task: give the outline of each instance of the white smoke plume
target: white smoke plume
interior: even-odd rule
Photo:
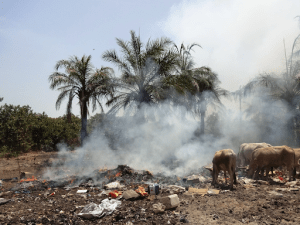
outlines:
[[[146,113],[146,117],[130,116],[125,114],[121,117],[113,117],[109,120],[105,120],[100,125],[90,136],[86,144],[74,152],[68,151],[66,146],[61,146],[58,155],[61,171],[59,175],[51,168],[46,172],[45,177],[57,178],[75,174],[82,176],[91,174],[94,170],[106,167],[114,168],[120,165],[127,165],[138,170],[146,169],[155,173],[159,172],[170,175],[184,176],[211,162],[215,152],[222,149],[231,148],[237,153],[241,143],[248,142],[267,142],[273,145],[289,144],[286,140],[286,122],[291,116],[282,102],[273,102],[266,93],[264,98],[256,95],[246,98],[242,101],[243,107],[243,112],[237,110],[229,110],[224,107],[214,111],[209,108],[206,120],[206,134],[200,137],[196,135],[200,125],[200,121],[184,108],[178,107],[171,107],[170,103],[161,104],[160,107],[152,106],[144,106],[142,112]],[[115,134],[114,138],[105,134],[105,130]],[[216,115],[211,121],[212,115]]]

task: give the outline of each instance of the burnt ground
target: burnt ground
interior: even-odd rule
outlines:
[[[271,182],[261,181],[253,182],[249,181],[245,182],[241,178],[234,190],[230,191],[226,185],[221,185],[221,192],[217,194],[210,194],[202,195],[178,193],[180,201],[179,207],[171,210],[167,210],[161,214],[153,213],[153,204],[160,202],[161,197],[170,195],[167,188],[156,197],[152,195],[129,201],[121,198],[121,206],[110,215],[94,219],[83,219],[77,215],[83,207],[90,203],[100,204],[102,200],[109,197],[102,194],[103,186],[91,185],[86,182],[74,187],[66,188],[71,181],[67,180],[59,186],[50,181],[39,180],[30,182],[20,182],[13,178],[19,176],[18,159],[0,159],[0,165],[1,169],[0,178],[3,179],[1,189],[0,198],[11,201],[0,205],[0,224],[181,224],[185,223],[196,224],[300,224],[300,193],[298,188],[300,182],[288,185],[277,180]],[[50,165],[51,161],[55,160],[56,153],[30,153],[19,157],[20,171],[27,172],[26,177],[34,176],[38,178],[44,168]],[[133,182],[128,180],[122,183],[126,189],[135,189],[139,186],[147,187],[147,184]],[[205,181],[192,185],[199,188],[210,187],[210,178]],[[76,194],[79,189],[89,190],[86,194]],[[125,175],[130,177],[135,173]]]

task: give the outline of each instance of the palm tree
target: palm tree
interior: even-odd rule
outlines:
[[[296,59],[300,54],[300,50],[296,48],[300,47],[300,35],[298,35],[294,41],[291,54],[288,61],[286,58],[286,71],[280,76],[276,76],[275,74],[267,73],[262,74],[255,78],[247,84],[244,88],[245,95],[253,92],[258,87],[264,87],[270,91],[271,98],[275,101],[279,101],[284,102],[287,107],[287,111],[294,115],[287,121],[287,130],[291,133],[287,136],[292,137],[292,143],[295,144],[296,138],[294,131],[295,126],[299,125],[300,111],[299,113],[300,105],[300,61]]]
[[[84,55],[81,59],[76,56],[69,57],[69,60],[61,60],[56,63],[55,68],[56,72],[52,73],[49,77],[50,87],[52,89],[58,88],[56,89],[62,92],[58,96],[56,103],[56,109],[59,109],[62,101],[66,98],[68,99],[67,108],[67,115],[70,122],[70,118],[72,109],[72,104],[74,97],[78,97],[81,113],[81,119],[82,123],[81,130],[81,144],[82,144],[87,135],[87,123],[88,107],[91,100],[93,112],[96,108],[98,104],[103,112],[103,108],[99,99],[102,97],[107,97],[113,93],[112,79],[113,71],[110,67],[101,67],[101,69],[94,69],[91,63],[91,56],[86,56]],[[59,72],[57,71],[61,68],[65,68],[65,73]]]
[[[117,88],[116,94],[107,103],[108,106],[112,106],[109,112],[112,113],[116,113],[119,109],[128,107],[140,109],[143,104],[151,105],[165,98],[165,93],[162,85],[161,78],[164,77],[170,76],[175,64],[175,60],[177,59],[177,55],[168,48],[172,43],[168,38],[163,38],[152,41],[149,39],[144,49],[139,35],[138,37],[134,31],[130,31],[131,37],[131,41],[124,41],[117,38],[117,43],[121,49],[122,57],[118,56],[115,50],[106,51],[102,56],[103,59],[116,65],[121,70],[121,78],[114,81]]]
[[[166,77],[164,83],[176,90],[182,97],[176,98],[172,100],[178,105],[184,105],[187,109],[191,110],[195,114],[201,116],[201,126],[200,130],[201,134],[204,134],[205,125],[204,122],[205,114],[209,103],[212,104],[217,103],[217,105],[221,105],[220,97],[229,95],[227,91],[219,87],[220,82],[216,73],[215,73],[208,67],[204,67],[194,68],[195,63],[191,55],[192,48],[195,46],[202,47],[198,44],[194,43],[185,47],[183,43],[182,43],[179,49],[175,43],[174,45],[175,51],[178,56],[176,63],[175,71],[175,75]]]

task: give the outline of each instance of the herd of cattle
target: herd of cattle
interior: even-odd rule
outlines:
[[[293,148],[286,146],[272,146],[266,143],[245,143],[240,145],[239,152],[237,156],[232,149],[224,149],[216,152],[212,161],[213,165],[212,172],[213,179],[211,184],[216,185],[219,172],[222,170],[224,171],[225,180],[227,183],[226,176],[226,172],[228,172],[230,176],[230,188],[233,189],[233,183],[237,184],[236,179],[236,175],[235,171],[237,166],[242,167],[249,165],[248,176],[254,179],[264,175],[265,170],[267,179],[270,171],[273,172],[273,168],[286,167],[289,172],[289,180],[295,179],[296,169],[300,166],[299,162],[300,156],[300,148]]]

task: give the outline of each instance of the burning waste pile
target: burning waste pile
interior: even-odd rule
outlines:
[[[228,202],[235,195],[256,196],[248,192],[261,188],[269,187],[265,194],[278,201],[286,195],[292,195],[298,191],[300,185],[299,181],[286,182],[286,180],[276,180],[278,176],[286,178],[286,174],[275,170],[276,177],[270,182],[260,180],[256,181],[244,177],[244,170],[237,171],[238,183],[234,192],[229,191],[229,186],[225,184],[226,179],[223,173],[219,177],[219,189],[211,186],[212,179],[210,171],[211,164],[185,176],[170,176],[159,173],[153,173],[148,170],[137,170],[126,165],[120,165],[115,168],[105,168],[97,169],[86,175],[68,175],[54,179],[30,176],[20,180],[8,179],[2,181],[3,184],[11,182],[15,185],[10,188],[2,191],[0,195],[0,204],[6,213],[2,211],[0,215],[0,222],[14,224],[92,224],[96,223],[105,224],[170,224],[193,223],[199,221],[190,216],[195,212],[211,212],[206,223],[220,219],[222,214],[215,214],[218,207],[215,201]],[[244,213],[239,216],[235,215],[237,221],[247,221]],[[226,213],[232,214],[232,210],[238,210],[228,206],[230,210]],[[272,188],[268,185],[272,182],[276,185]],[[212,211],[207,211],[206,207],[211,208]],[[56,168],[58,172],[63,169]],[[218,208],[224,208],[221,204]]]
[[[182,203],[179,197],[184,195],[192,197],[194,193],[203,195],[209,193],[197,188],[190,187],[204,186],[212,181],[207,175],[207,170],[202,169],[202,174],[190,176],[182,178],[175,176],[166,176],[162,174],[153,174],[147,170],[136,170],[126,165],[120,165],[116,168],[110,169],[104,168],[93,171],[90,176],[68,176],[59,178],[54,180],[34,177],[34,176],[20,180],[10,189],[1,193],[1,205],[11,202],[17,203],[19,208],[18,213],[27,212],[27,215],[21,216],[18,221],[14,215],[8,215],[4,217],[0,217],[0,221],[9,221],[13,223],[47,223],[51,224],[59,222],[64,223],[84,221],[92,221],[96,220],[104,223],[117,222],[130,224],[136,222],[154,223],[161,224],[162,222],[175,224],[180,222],[188,222],[184,215],[180,211],[176,210]],[[8,179],[3,182],[13,181]],[[38,212],[41,207],[43,211]]]
[[[172,224],[189,223],[196,224],[200,221],[204,224],[210,224],[217,220],[226,221],[230,224],[263,221],[267,223],[275,223],[287,221],[300,222],[297,218],[287,213],[283,214],[286,210],[299,212],[300,197],[295,195],[299,189],[300,185],[299,181],[287,182],[287,175],[278,171],[269,181],[249,179],[245,177],[245,168],[236,171],[237,183],[231,192],[228,183],[229,179],[223,172],[217,179],[218,185],[212,186],[212,165],[202,166],[212,162],[215,151],[225,147],[234,149],[234,138],[226,136],[214,140],[209,136],[205,136],[204,141],[195,140],[194,135],[198,122],[194,120],[183,120],[177,116],[169,115],[165,118],[162,113],[158,122],[154,119],[150,122],[138,124],[129,118],[123,120],[121,133],[114,145],[117,149],[112,149],[108,138],[102,133],[94,133],[84,147],[71,151],[62,146],[57,155],[57,160],[53,160],[41,176],[31,176],[18,179],[2,180],[3,186],[0,196],[0,223],[19,224],[92,224],[96,223],[105,224]]]

